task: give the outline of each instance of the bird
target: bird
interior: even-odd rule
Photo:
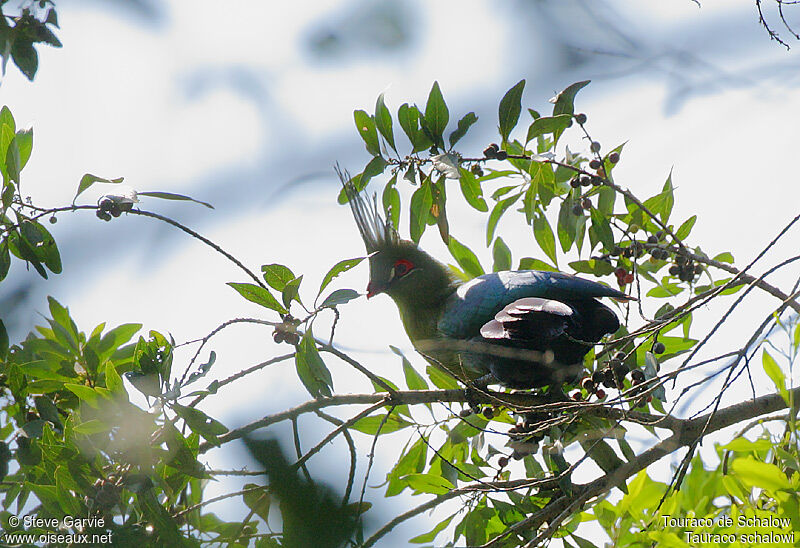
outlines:
[[[481,275],[466,282],[456,277],[452,270],[421,249],[414,242],[401,239],[389,219],[383,220],[374,194],[371,201],[366,194],[358,191],[349,176],[336,168],[368,254],[369,278],[366,293],[368,299],[385,293],[396,303],[405,330],[415,349],[430,363],[444,370],[465,383],[499,384],[512,389],[529,389],[563,385],[578,381],[584,371],[583,358],[606,334],[614,333],[621,327],[616,312],[596,299],[606,297],[622,301],[636,300],[631,296],[597,282],[560,272],[528,270],[504,271]]]

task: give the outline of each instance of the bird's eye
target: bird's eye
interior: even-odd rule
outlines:
[[[392,269],[393,273],[393,278],[400,278],[402,277],[412,270],[414,266],[411,262],[404,259],[399,259],[401,260],[396,261]]]

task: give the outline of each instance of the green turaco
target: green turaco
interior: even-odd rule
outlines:
[[[398,307],[405,330],[414,346],[429,362],[446,370],[465,381],[480,378],[514,388],[532,388],[574,382],[583,373],[583,357],[606,334],[614,333],[620,325],[616,314],[596,298],[608,297],[623,301],[632,297],[604,285],[563,273],[535,271],[506,271],[483,275],[466,282],[456,278],[448,268],[420,249],[412,242],[400,239],[390,222],[382,220],[375,198],[371,201],[356,189],[348,177],[340,173],[357,226],[369,253],[370,276],[367,291],[367,298],[383,293],[390,296]]]

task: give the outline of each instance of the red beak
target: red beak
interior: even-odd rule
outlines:
[[[371,281],[368,284],[366,291],[367,291],[367,298],[369,299],[378,294],[382,293],[386,289]]]

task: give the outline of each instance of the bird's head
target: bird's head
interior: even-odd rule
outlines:
[[[454,283],[454,279],[446,267],[418,248],[415,243],[401,239],[389,220],[384,220],[378,210],[376,196],[371,200],[358,191],[350,177],[337,168],[337,172],[344,186],[358,228],[369,254],[370,280],[366,290],[368,299],[383,292],[392,297],[398,304],[415,305],[424,305],[441,298]]]

